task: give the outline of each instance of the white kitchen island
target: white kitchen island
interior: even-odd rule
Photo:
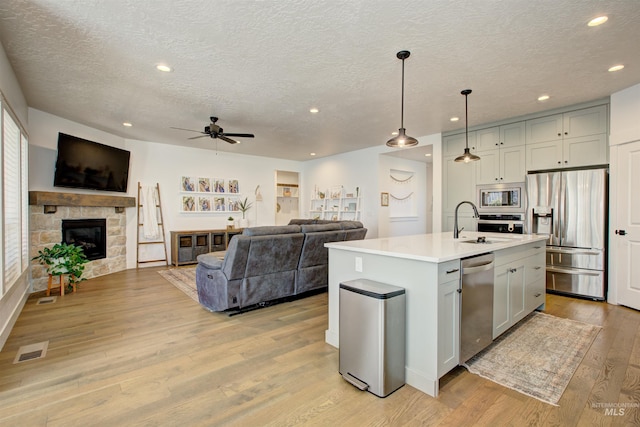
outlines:
[[[544,303],[545,283],[545,242],[547,235],[511,235],[492,233],[462,232],[459,239],[454,239],[452,232],[442,233],[326,243],[329,252],[329,322],[325,337],[326,343],[339,347],[339,285],[346,281],[363,278],[406,288],[406,383],[432,396],[437,396],[440,378],[459,364],[460,280],[460,259],[489,252],[495,253],[493,324],[493,339]],[[483,235],[492,243],[478,244],[464,242],[475,239]]]

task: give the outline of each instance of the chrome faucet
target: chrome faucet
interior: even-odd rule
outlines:
[[[456,206],[455,210],[453,235],[454,239],[458,239],[459,235],[459,232],[463,230],[465,228],[463,227],[459,229],[458,228],[458,210],[461,205],[466,203],[467,204],[471,205],[474,211],[474,217],[477,218],[480,216],[476,207],[472,202],[468,201],[462,201]]]

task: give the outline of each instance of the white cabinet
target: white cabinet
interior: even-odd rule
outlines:
[[[495,261],[493,335],[494,339],[525,317],[531,312],[544,303],[545,293],[545,246],[543,242],[539,242],[510,249],[495,252]]]
[[[457,134],[443,137],[443,157],[453,156],[454,158],[462,155],[466,146],[466,133]],[[476,131],[470,131],[468,138],[468,145],[471,152],[476,151]]]
[[[476,162],[476,184],[490,184],[501,183],[524,182],[526,173],[525,158],[525,146],[502,147],[488,151],[478,151],[476,154],[480,157],[480,161]]]
[[[492,127],[476,131],[476,145],[477,151],[485,151],[503,147],[512,147],[525,145],[525,132],[526,126],[524,121],[521,121],[505,125]]]
[[[442,181],[443,193],[443,231],[449,231],[453,230],[453,217],[455,209],[458,203],[466,200],[475,203],[476,199],[476,178],[475,180],[477,162],[471,162],[467,163],[454,161],[455,157],[447,157],[443,159],[443,177]],[[464,225],[466,230],[476,230],[475,226],[470,227],[471,223],[475,224],[472,208],[468,204],[464,204],[459,210],[459,221]]]
[[[455,260],[444,263],[438,265],[438,347],[438,378],[445,374],[458,365],[459,361],[460,297],[460,261]]]
[[[608,152],[607,141],[607,105],[593,107],[539,118],[526,121],[526,153],[527,171],[555,168],[576,167],[603,164],[608,163],[607,156]]]
[[[523,182],[526,174],[525,159],[525,122],[521,121],[506,125],[493,127],[477,131],[477,154],[480,158],[476,167],[476,184],[489,184],[513,182]]]

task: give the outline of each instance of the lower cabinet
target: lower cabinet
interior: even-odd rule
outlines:
[[[493,338],[496,338],[545,302],[545,275],[544,271],[545,257],[545,249],[544,242],[541,242],[496,252],[495,264],[493,322]]]
[[[447,282],[438,284],[438,377],[440,377],[458,365],[459,359],[459,331],[460,325],[459,314],[460,294],[458,291],[460,288],[460,282],[459,278]]]

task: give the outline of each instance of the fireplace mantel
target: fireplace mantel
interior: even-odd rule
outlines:
[[[137,204],[135,197],[123,196],[99,195],[59,192],[29,191],[29,205],[44,205],[44,213],[55,213],[58,206],[81,206],[104,207],[114,207],[118,213],[123,212],[125,207],[133,207]]]

